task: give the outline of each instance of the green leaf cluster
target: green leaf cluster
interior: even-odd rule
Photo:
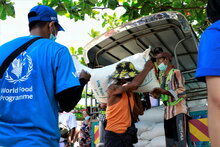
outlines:
[[[100,35],[100,31],[97,31],[93,28],[92,28],[90,33],[88,33],[89,36],[93,38],[94,38]]]
[[[9,1],[11,0],[0,0],[0,19],[2,20],[6,20],[7,16],[15,17],[14,3],[12,2]]]
[[[76,117],[77,120],[84,120],[84,117],[82,113],[80,112],[78,113],[74,113]],[[83,105],[77,104],[74,109],[75,110],[81,110],[86,108],[85,105]]]
[[[77,56],[76,57],[79,61],[81,64],[86,65],[85,62],[85,61],[82,55],[83,55],[83,49],[84,48],[80,47],[77,49],[73,47],[70,47],[69,50],[71,55]]]
[[[163,11],[176,11],[180,12],[185,15],[189,22],[192,26],[196,32],[199,36],[204,30],[210,24],[207,19],[206,12],[207,0],[42,0],[41,4],[47,5],[54,8],[58,14],[74,20],[75,21],[81,20],[85,20],[86,16],[88,16],[93,19],[100,20],[102,21],[102,26],[108,30],[116,27],[126,22],[145,16],[155,13]],[[15,17],[14,7],[14,3],[11,2],[11,0],[0,0],[0,19],[5,20],[9,16]],[[119,16],[115,13],[111,15],[107,13],[101,13],[105,9],[109,9],[113,11],[119,7],[125,9],[124,13]],[[71,52],[77,56],[82,55],[83,48],[74,49],[76,48],[70,48]],[[93,38],[101,34],[93,29],[88,34]],[[80,61],[84,64],[83,58],[80,59]]]

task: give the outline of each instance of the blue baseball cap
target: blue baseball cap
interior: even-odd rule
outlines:
[[[34,7],[30,10],[30,11],[28,15],[30,17],[28,17],[29,23],[36,21],[46,21],[50,22],[53,21],[57,24],[58,28],[58,31],[64,31],[64,30],[59,23],[58,20],[56,11],[51,8],[51,7],[43,5],[38,5]],[[31,13],[32,13],[34,14],[29,15]],[[33,13],[34,11],[35,13]]]

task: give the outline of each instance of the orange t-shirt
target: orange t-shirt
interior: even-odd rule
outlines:
[[[125,133],[126,129],[131,126],[131,121],[130,110],[128,100],[128,96],[126,92],[125,91],[122,95],[121,99],[117,103],[107,107],[106,114],[107,124],[105,130],[111,131],[117,133]],[[130,98],[129,98],[132,111],[133,111],[134,103],[133,94],[131,91],[130,96]]]

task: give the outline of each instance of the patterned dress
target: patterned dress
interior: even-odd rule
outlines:
[[[88,124],[88,123],[85,122],[87,121],[83,121],[80,131],[80,135],[79,142],[80,146],[86,147],[90,147],[91,145],[91,129]]]

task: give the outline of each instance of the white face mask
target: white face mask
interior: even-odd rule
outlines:
[[[167,68],[167,64],[166,66],[163,62],[159,65],[158,66],[159,70],[161,71],[165,71]]]

